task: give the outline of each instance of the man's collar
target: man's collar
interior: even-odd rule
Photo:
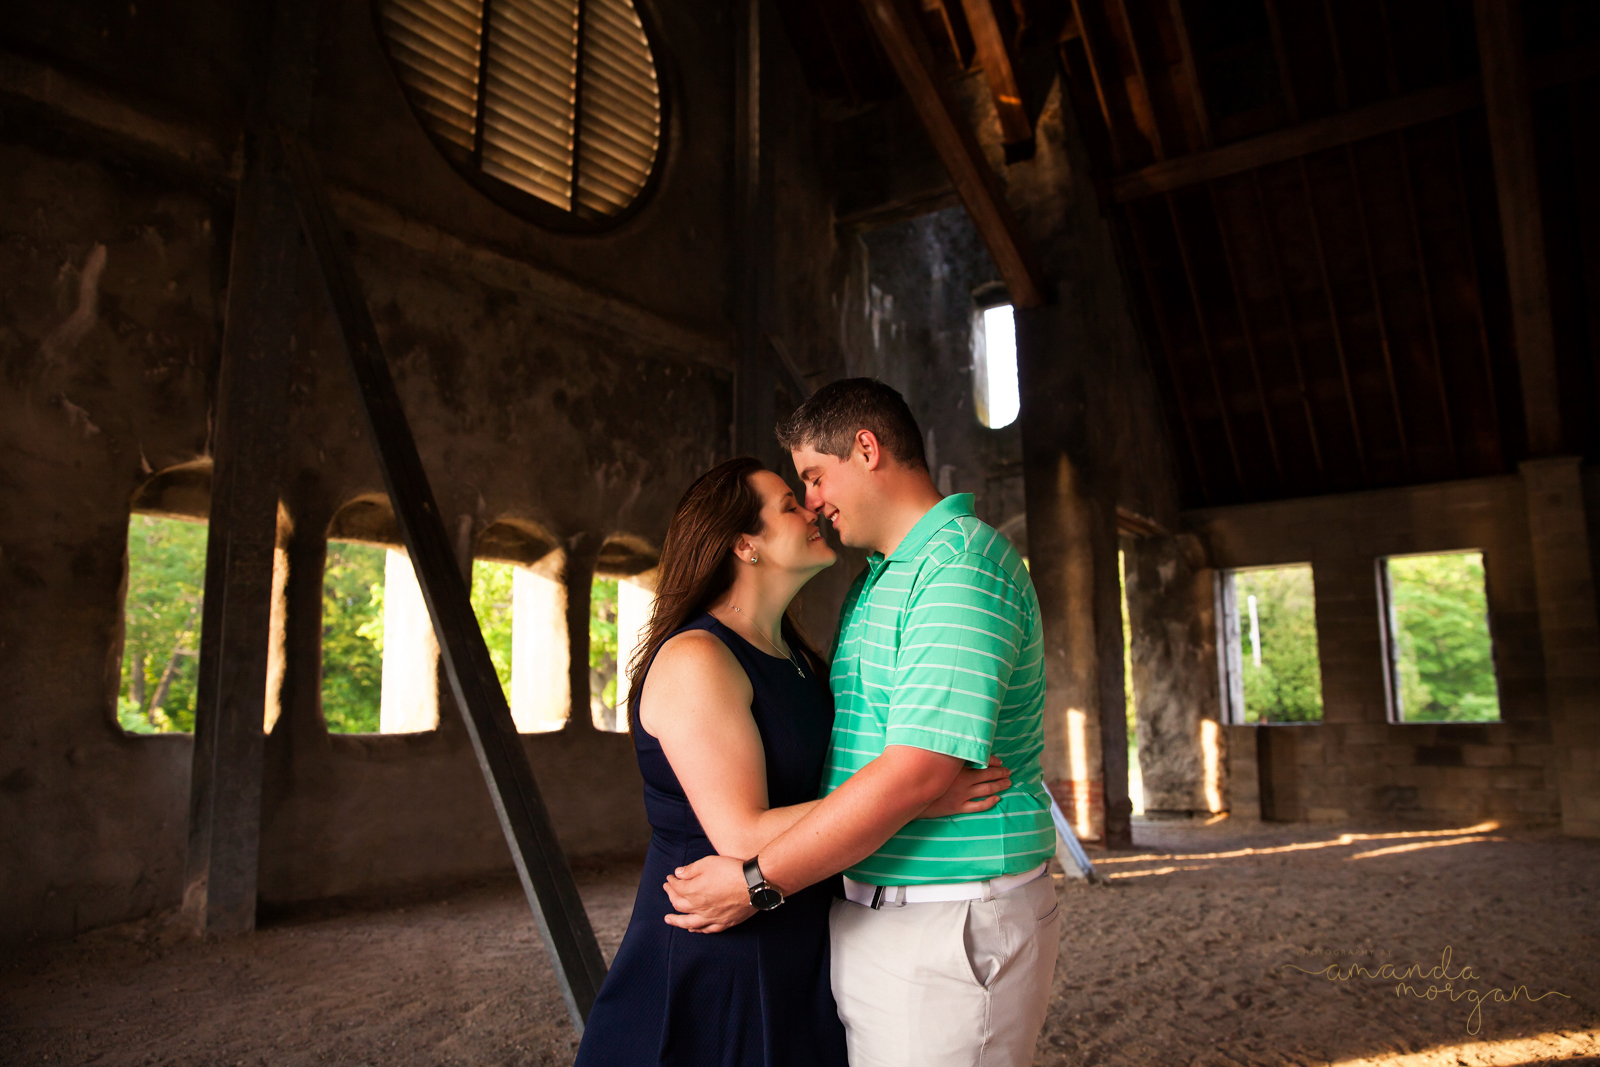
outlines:
[[[887,558],[891,560],[905,560],[913,558],[927,543],[935,533],[955,518],[974,515],[974,493],[958,493],[946,497],[927,511],[906,535]],[[874,552],[869,557],[869,562],[884,559],[880,553]]]

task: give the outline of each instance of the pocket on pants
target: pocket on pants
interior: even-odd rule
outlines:
[[[972,902],[967,908],[964,922],[960,924],[962,940],[961,953],[973,981],[978,987],[986,989],[991,986],[1015,950],[1014,940],[998,908],[991,902]]]

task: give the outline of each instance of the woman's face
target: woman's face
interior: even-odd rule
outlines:
[[[782,478],[770,471],[758,471],[750,477],[750,485],[761,495],[763,528],[760,534],[746,538],[753,547],[753,552],[763,564],[811,575],[836,562],[836,554],[823,538],[817,524],[817,515],[800,504]]]

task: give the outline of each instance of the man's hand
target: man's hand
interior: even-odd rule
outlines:
[[[712,855],[677,869],[664,883],[670,902],[679,914],[670,914],[663,917],[668,924],[695,932],[715,933],[732,927],[752,916],[757,911],[750,903],[749,891],[743,871],[743,861],[735,857]]]
[[[918,818],[933,818],[986,811],[999,804],[1000,794],[1011,788],[1012,783],[1009,771],[998,757],[991,757],[987,767],[975,769],[964,767],[944,794],[922,811]]]

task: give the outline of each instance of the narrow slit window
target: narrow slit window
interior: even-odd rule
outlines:
[[[414,570],[404,550],[361,542],[332,540],[328,544],[323,593],[322,711],[330,733],[413,733],[435,729],[438,724],[437,678],[438,646]]]
[[[162,516],[134,513],[130,520],[128,542],[128,580],[124,606],[124,641],[121,682],[117,703],[118,723],[129,733],[193,732],[195,716],[207,537],[206,523]]]
[[[1020,395],[1017,366],[1014,309],[1010,303],[979,308],[974,332],[974,389],[975,409],[981,424],[994,430],[1010,425],[1020,413]]]
[[[499,200],[554,217],[594,223],[621,214],[640,197],[655,171],[662,139],[663,111],[659,79],[648,35],[632,0],[377,0],[378,22],[396,72],[421,123],[451,163]]]
[[[569,718],[570,694],[565,590],[559,579],[559,558],[531,566],[491,560],[475,560],[473,567],[472,602],[519,733],[542,733],[562,730]]]
[[[591,596],[590,666],[591,712],[595,728],[608,732],[625,732],[629,729],[626,703],[629,695],[628,667],[646,633],[655,602],[655,574],[654,570],[626,577],[596,577]]]
[[[1229,570],[1221,574],[1219,598],[1224,695],[1231,723],[1244,724],[1322,722],[1323,708],[1312,568],[1308,563],[1284,566]]]
[[[1380,561],[1392,720],[1398,722],[1481,722],[1501,719],[1482,552],[1459,552],[1386,558]]]

